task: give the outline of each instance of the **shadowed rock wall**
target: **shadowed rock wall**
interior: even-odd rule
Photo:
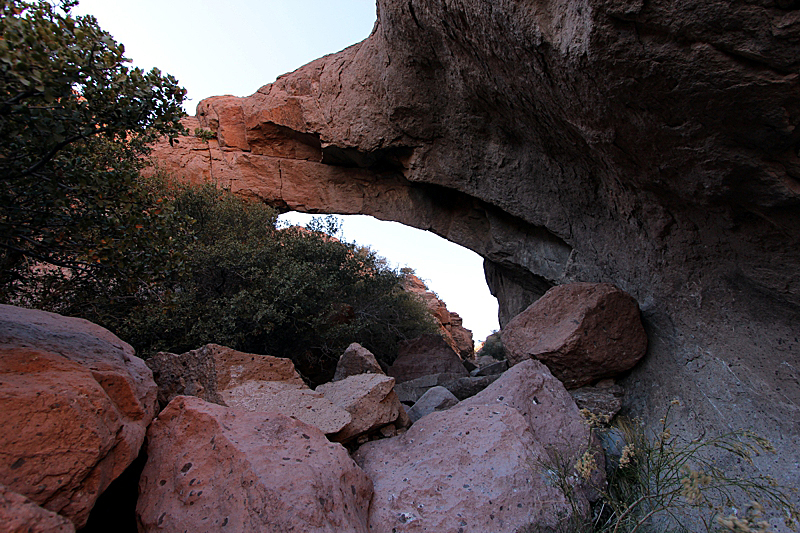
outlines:
[[[176,152],[160,146],[156,155],[163,165],[192,179],[212,179],[240,193],[255,196],[281,208],[312,212],[370,214],[432,231],[485,256],[487,280],[500,301],[503,324],[551,285],[574,281],[612,282],[639,300],[651,338],[648,357],[626,380],[629,408],[649,420],[657,420],[673,396],[685,403],[678,413],[687,431],[753,427],[773,440],[780,456],[761,459],[759,466],[786,484],[800,486],[800,470],[795,457],[800,441],[800,109],[800,3],[795,0],[755,0],[733,3],[716,0],[536,0],[377,0],[378,23],[366,41],[307,65],[246,98],[215,97],[199,103],[197,121],[219,135],[207,145],[186,137]]]

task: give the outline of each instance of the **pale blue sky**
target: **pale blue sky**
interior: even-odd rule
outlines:
[[[217,0],[82,0],[74,13],[95,15],[101,27],[126,46],[126,54],[135,65],[147,69],[155,67],[176,77],[188,92],[187,112],[193,115],[197,103],[205,97],[224,94],[247,96],[278,77],[324,55],[336,52],[366,38],[372,31],[376,17],[374,0],[228,0],[224,3]],[[342,217],[344,240],[370,246],[397,267],[410,266],[445,301],[449,309],[461,315],[467,328],[472,329],[477,343],[497,328],[497,302],[488,291],[483,274],[482,259],[476,254],[431,234],[395,223],[378,221],[366,216]],[[288,214],[281,218],[304,224],[309,217],[298,214]]]

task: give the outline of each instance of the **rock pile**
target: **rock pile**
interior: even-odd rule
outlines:
[[[139,532],[186,529],[199,532],[250,531],[378,532],[554,530],[577,514],[584,517],[605,480],[604,457],[570,393],[543,363],[528,357],[509,368],[493,359],[479,359],[470,376],[462,361],[445,340],[431,335],[406,344],[390,372],[403,382],[382,373],[370,352],[352,344],[340,359],[338,379],[310,390],[289,360],[237,351],[213,343],[183,354],[160,353],[144,364],[125,343],[92,323],[3,305],[0,309],[0,399],[6,431],[0,434],[0,515],[13,531],[70,532],[83,526],[98,496],[138,454],[147,430],[146,461],[141,475],[136,509]],[[557,460],[572,464],[589,454],[595,466],[589,479],[570,475],[570,500],[546,475],[545,466]],[[586,389],[580,401],[590,402],[619,392],[607,381]],[[614,332],[612,325],[599,315],[597,327]],[[159,401],[164,407],[153,421]],[[597,330],[584,333],[597,340]],[[549,307],[550,316],[562,316]]]

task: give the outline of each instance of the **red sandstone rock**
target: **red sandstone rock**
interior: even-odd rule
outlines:
[[[75,533],[75,528],[72,522],[59,515],[41,507],[29,499],[15,492],[0,484],[0,532],[5,533]]]
[[[402,421],[398,420],[404,412],[399,400],[393,389],[395,379],[381,374],[360,374],[341,380],[321,385],[316,388],[316,392],[321,393],[334,404],[347,411],[352,418],[351,422],[330,438],[336,442],[348,442],[364,434],[377,430],[386,425],[395,423],[395,427],[403,427]]]
[[[285,382],[303,387],[304,383],[290,359],[240,352],[227,347],[214,344],[208,344],[200,348],[179,355],[165,352],[159,353],[147,360],[147,364],[153,371],[154,378],[159,387],[159,402],[163,408],[176,396],[183,395],[196,396],[215,403],[224,404],[221,395],[223,390],[230,389],[249,381]]]
[[[505,533],[521,531],[555,530],[560,520],[568,520],[573,511],[562,493],[547,480],[539,463],[547,457],[544,443],[535,438],[523,416],[516,409],[500,404],[489,406],[465,406],[460,404],[447,411],[434,412],[416,422],[406,433],[398,437],[364,444],[355,452],[355,459],[373,481],[375,493],[370,508],[370,532],[375,533],[391,533],[422,532],[455,533],[459,531]],[[588,509],[588,503],[579,495],[575,501],[582,510]]]
[[[3,420],[0,436],[0,483],[40,505],[69,519],[79,528],[85,525],[89,512],[100,494],[137,457],[147,427],[157,411],[156,388],[150,369],[135,354],[131,347],[105,329],[82,319],[64,317],[56,314],[2,305],[0,309],[0,410]]]
[[[384,374],[374,355],[368,350],[357,343],[352,343],[345,351],[338,361],[333,381],[338,381],[346,378],[350,376],[366,373]]]
[[[615,376],[630,369],[644,356],[647,346],[647,338],[641,320],[638,305],[631,296],[610,284],[574,283],[551,288],[546,294],[517,316],[502,331],[502,341],[511,366],[531,357],[540,360],[569,388],[576,388],[600,379]]]
[[[328,533],[350,532],[367,533],[367,505],[372,495],[372,483],[353,461],[341,445],[332,443],[316,428],[280,414],[248,412],[222,407],[193,397],[179,396],[172,401],[148,430],[148,460],[140,480],[140,496],[137,507],[141,533],[190,530],[195,533],[242,532],[277,532],[295,531]]]
[[[292,416],[329,434],[337,433],[352,421],[351,416],[343,409],[335,405],[318,392],[313,391],[307,387],[289,359],[241,352],[220,345],[208,344],[198,349],[179,355],[162,352],[148,360],[147,364],[153,369],[155,379],[159,386],[159,398],[163,405],[179,395],[195,396],[220,405],[239,408],[251,411],[276,411],[288,416]]]
[[[449,373],[465,377],[469,375],[460,358],[445,340],[440,335],[427,334],[412,340],[401,342],[398,351],[398,357],[388,371],[389,375],[395,378],[397,383],[401,383],[428,375],[443,373]]]
[[[424,302],[439,325],[440,332],[450,346],[464,359],[472,357],[474,353],[474,343],[471,331],[463,327],[463,321],[457,313],[449,311],[443,301],[438,298],[434,292],[430,291],[421,279],[410,273],[404,275],[402,285],[405,290],[414,294]]]

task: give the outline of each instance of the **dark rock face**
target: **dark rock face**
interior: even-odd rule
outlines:
[[[576,281],[611,282],[633,295],[641,305],[650,340],[649,356],[626,381],[627,401],[638,413],[657,421],[671,397],[680,397],[692,412],[684,429],[751,427],[771,438],[782,455],[761,465],[786,485],[800,485],[800,472],[790,459],[800,444],[800,184],[800,81],[800,7],[795,0],[754,0],[750,2],[597,0],[523,2],[516,0],[378,0],[378,25],[366,41],[310,64],[243,99],[219,97],[200,102],[199,123],[217,130],[220,138],[191,156],[160,155],[168,167],[198,179],[212,176],[222,184],[288,209],[368,214],[430,230],[485,256],[487,279],[500,300],[503,325],[551,286]]]

